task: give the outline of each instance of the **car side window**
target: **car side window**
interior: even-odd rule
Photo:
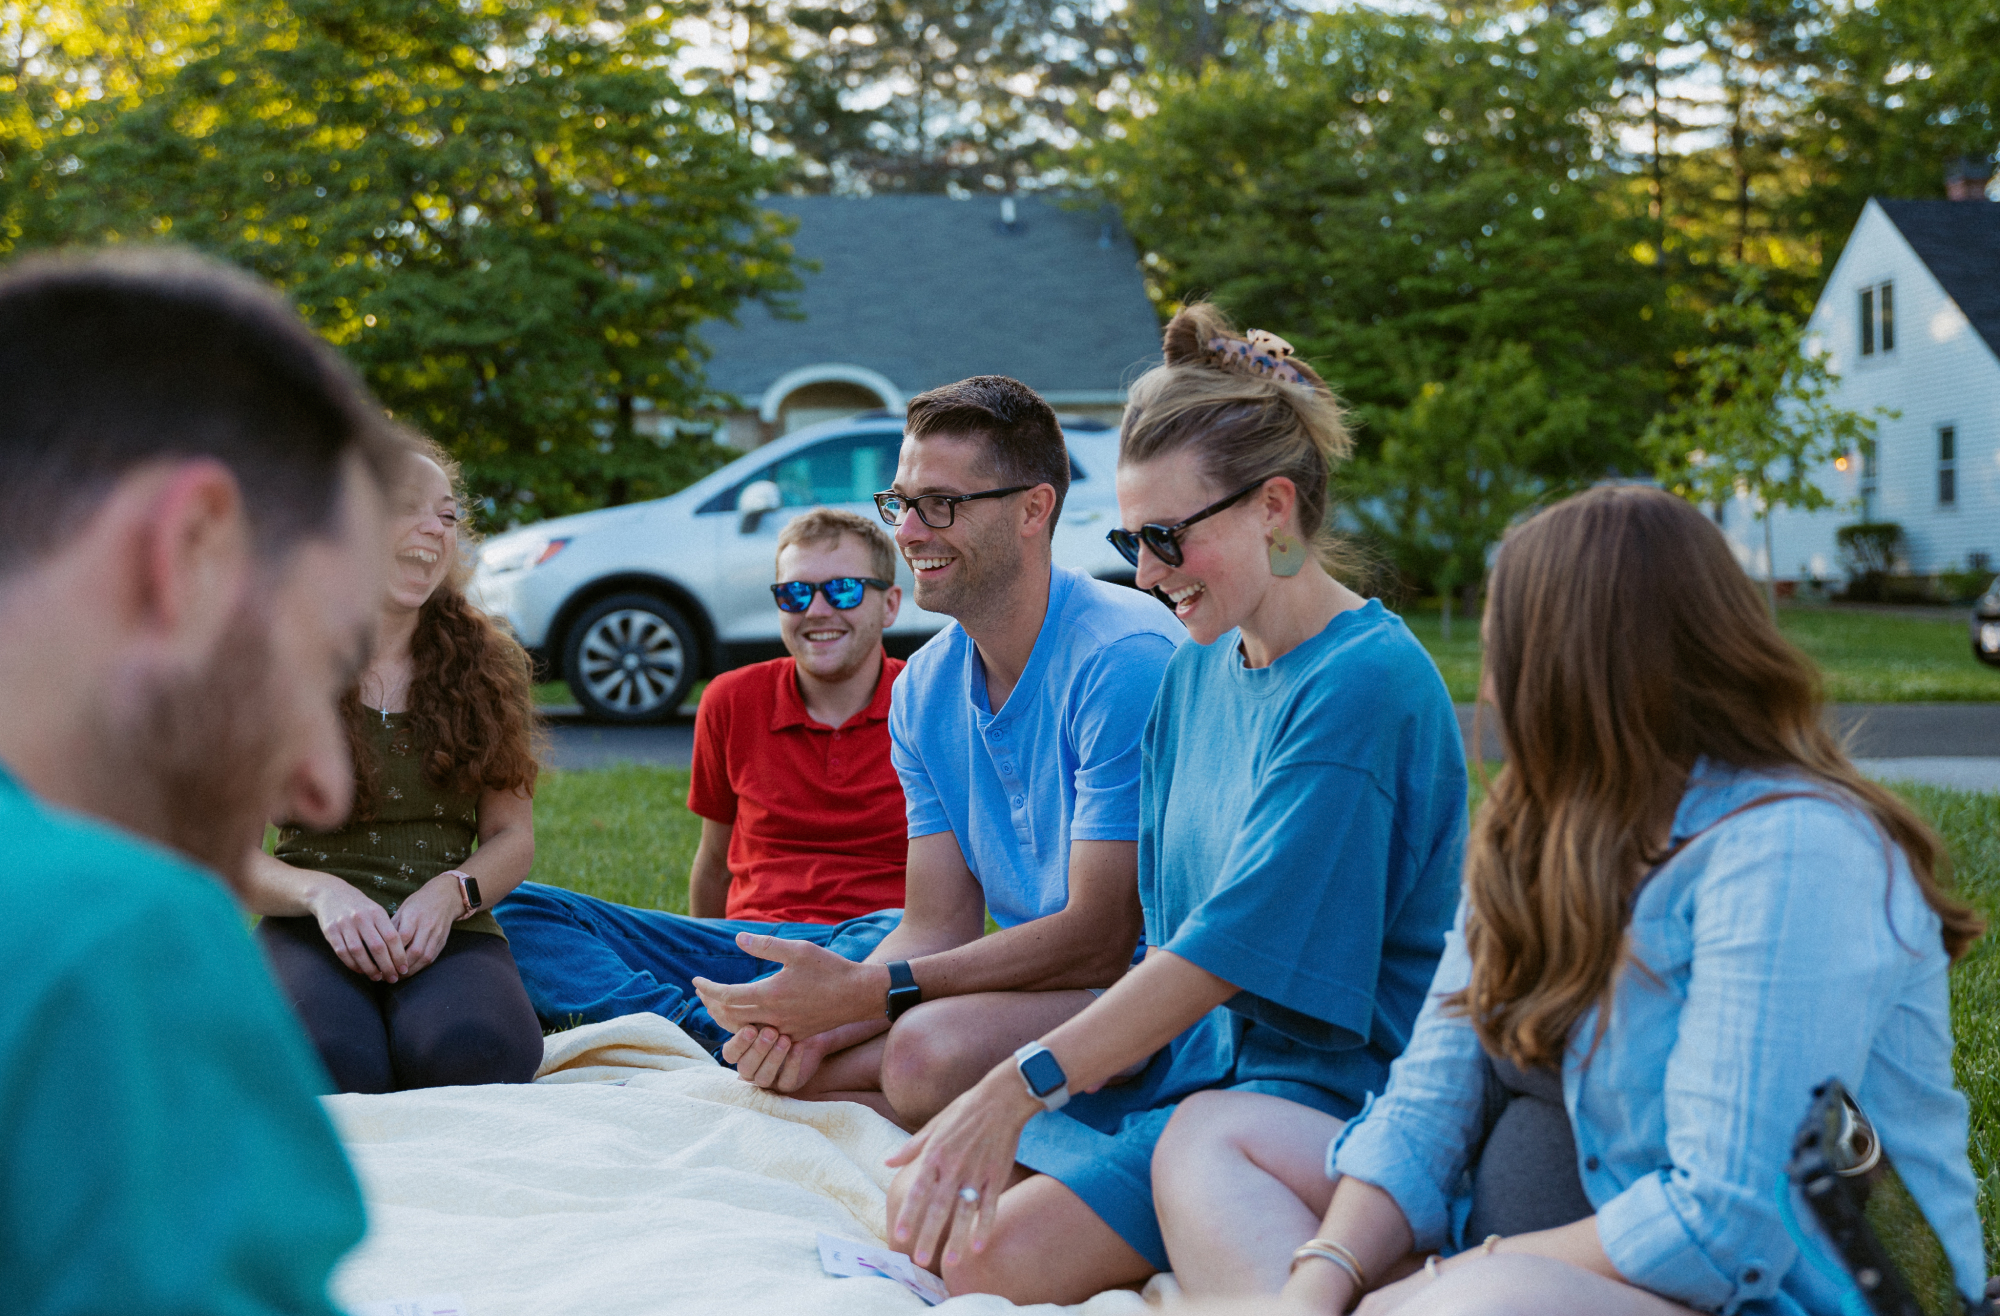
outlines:
[[[836,438],[808,447],[773,465],[768,476],[778,484],[785,508],[866,502],[893,482],[901,436],[894,434],[867,434]]]
[[[701,514],[735,512],[742,489],[755,482],[768,481],[778,484],[784,507],[802,507],[833,503],[866,503],[892,483],[902,436],[894,431],[835,437],[758,469],[708,499],[697,510]]]

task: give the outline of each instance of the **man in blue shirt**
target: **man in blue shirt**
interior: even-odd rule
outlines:
[[[191,256],[139,254],[21,261],[0,277],[0,688],[0,833],[7,837],[6,912],[0,928],[10,1001],[0,1025],[0,1306],[25,1316],[120,1312],[333,1315],[326,1278],[364,1230],[360,1192],[317,1096],[327,1079],[259,958],[224,881],[240,870],[274,814],[331,827],[347,813],[353,779],[337,703],[367,655],[385,576],[382,487],[406,452],[340,359],[265,288]]]
[[[914,655],[894,687],[890,719],[893,758],[906,795],[910,836],[904,920],[864,962],[854,963],[812,944],[744,934],[743,948],[786,967],[754,984],[695,983],[712,1015],[739,1032],[723,1052],[747,1079],[797,1096],[869,1100],[915,1129],[1015,1049],[1077,1013],[1130,966],[1141,931],[1137,862],[1140,743],[1148,713],[1183,628],[1151,597],[1051,566],[1050,541],[1069,479],[1068,455],[1053,411],[1030,389],[1006,377],[980,376],[912,399],[895,483],[877,500],[914,575],[916,603],[956,620]],[[988,911],[1000,930],[983,936]]]

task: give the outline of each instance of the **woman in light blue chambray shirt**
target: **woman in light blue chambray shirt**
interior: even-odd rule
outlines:
[[[1509,761],[1475,824],[1464,905],[1411,1042],[1386,1087],[1327,1149],[1333,1187],[1317,1250],[1296,1263],[1286,1294],[1319,1310],[1346,1310],[1366,1277],[1365,1316],[1533,1311],[1542,1316],[1730,1312],[1835,1316],[1856,1292],[1826,1245],[1800,1249],[1786,1223],[1818,1233],[1784,1171],[1815,1085],[1836,1076],[1852,1091],[1947,1251],[1961,1290],[1977,1296],[1984,1286],[1982,1236],[1967,1153],[1967,1103],[1953,1085],[1947,968],[1979,932],[1979,920],[1929,877],[1941,847],[1905,805],[1859,777],[1820,725],[1816,675],[1782,638],[1715,527],[1692,506],[1654,489],[1597,489],[1544,512],[1510,535],[1497,561],[1487,606],[1487,693],[1499,710]],[[1559,1053],[1561,1095],[1591,1216],[1494,1241],[1463,1237],[1487,1126],[1489,1053],[1527,1068]],[[1591,981],[1591,917],[1624,911],[1624,940]],[[1614,884],[1620,837],[1640,859]],[[1555,1021],[1555,1043],[1540,1057],[1528,1040]],[[1410,1273],[1415,1256],[1445,1258]]]

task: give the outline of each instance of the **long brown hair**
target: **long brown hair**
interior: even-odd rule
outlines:
[[[461,466],[434,440],[412,433],[407,438],[415,453],[434,462],[445,472],[460,508],[457,562],[422,608],[412,640],[412,678],[408,703],[413,741],[422,750],[424,776],[435,786],[477,796],[487,790],[533,790],[539,771],[531,660],[516,640],[468,600],[464,592],[478,540],[470,527]],[[379,770],[365,734],[369,713],[362,705],[357,684],[343,699],[342,708],[356,770],[356,800],[352,819],[369,819],[379,801]]]
[[[1716,526],[1689,503],[1653,488],[1595,488],[1539,513],[1506,537],[1490,580],[1485,629],[1485,674],[1497,709],[1506,759],[1474,821],[1466,863],[1467,933],[1472,979],[1451,1003],[1469,1015],[1488,1049],[1524,1066],[1559,1064],[1572,1029],[1592,1006],[1609,1007],[1617,973],[1627,958],[1625,932],[1639,884],[1662,859],[1656,841],[1698,756],[1745,768],[1791,770],[1805,788],[1862,808],[1889,843],[1901,848],[1925,899],[1941,918],[1944,947],[1955,960],[1982,933],[1983,920],[1948,891],[1948,857],[1938,837],[1906,804],[1859,773],[1823,724],[1818,671],[1781,633]]]

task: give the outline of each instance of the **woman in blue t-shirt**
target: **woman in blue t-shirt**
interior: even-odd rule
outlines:
[[[1380,1086],[1409,1036],[1453,917],[1465,825],[1466,770],[1454,712],[1436,668],[1399,619],[1340,584],[1320,563],[1330,468],[1349,448],[1338,405],[1326,386],[1272,334],[1236,335],[1211,306],[1190,307],[1166,331],[1166,363],[1134,385],[1121,439],[1118,491],[1124,527],[1110,537],[1137,569],[1137,582],[1169,602],[1194,639],[1172,659],[1144,736],[1138,871],[1149,950],[1146,960],[1083,1012],[992,1071],[891,1158],[905,1167],[890,1195],[892,1240],[926,1266],[937,1259],[953,1292],[996,1292],[1017,1302],[1072,1302],[1182,1263],[1202,1229],[1163,1231],[1152,1200],[1154,1150],[1180,1102],[1205,1089],[1203,1127],[1227,1129],[1243,1118],[1283,1129],[1308,1160]],[[1263,1191],[1271,1177],[1241,1157],[1238,1176],[1208,1180]]]

